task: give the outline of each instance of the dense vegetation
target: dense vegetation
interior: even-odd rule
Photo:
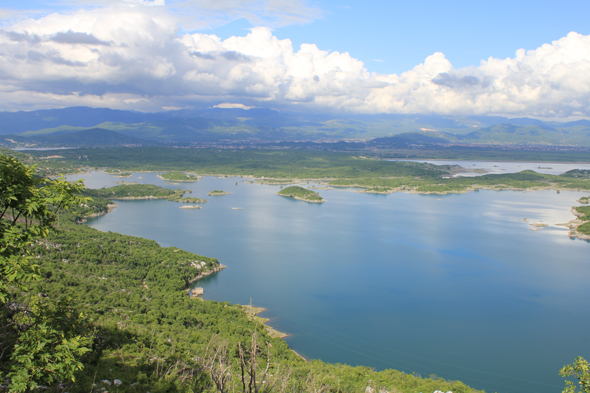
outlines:
[[[198,181],[198,179],[196,175],[192,174],[187,174],[180,172],[175,172],[177,171],[173,172],[169,172],[160,174],[159,177],[163,179],[163,180],[181,182],[194,182]]]
[[[278,192],[277,194],[283,196],[291,197],[302,200],[310,202],[326,202],[318,193],[304,188],[299,186],[290,186]]]

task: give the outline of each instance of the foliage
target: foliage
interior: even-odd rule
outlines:
[[[11,157],[0,155],[0,334],[2,341],[0,348],[0,375],[5,374],[12,380],[11,391],[21,392],[35,388],[40,383],[52,384],[58,380],[73,378],[73,374],[82,367],[79,358],[86,352],[89,341],[79,334],[80,315],[64,301],[53,299],[28,301],[20,294],[29,289],[29,285],[39,278],[39,267],[33,263],[29,246],[48,236],[53,225],[59,217],[59,211],[83,204],[88,199],[78,194],[83,186],[81,182],[69,183],[62,178],[51,180],[34,176],[35,167],[30,167]]]
[[[20,327],[27,326],[19,337],[10,359],[11,370],[8,375],[11,379],[11,391],[20,392],[35,389],[41,384],[53,385],[65,380],[75,381],[74,374],[84,368],[80,360],[82,356],[90,350],[91,341],[85,328],[81,314],[71,303],[70,299],[59,298],[55,301],[43,298],[39,300],[33,298],[26,313],[20,313],[16,318]]]
[[[39,178],[34,176],[35,167],[28,167],[12,157],[0,155],[0,302],[5,303],[8,299],[10,287],[19,290],[26,290],[26,284],[35,278],[36,266],[30,262],[30,258],[26,253],[25,245],[31,242],[33,238],[46,237],[57,219],[59,210],[84,203],[86,199],[78,195],[82,187],[82,182],[72,183],[68,182],[61,178],[54,180]]]
[[[304,188],[299,186],[290,186],[278,192],[277,194],[283,196],[291,197],[302,200],[306,201],[317,202],[324,202],[324,200],[318,193]]]
[[[590,364],[585,359],[581,357],[577,357],[573,364],[564,366],[559,372],[560,376],[565,378],[569,377],[574,376],[578,379],[580,390],[580,392],[586,393],[590,393]],[[563,393],[574,393],[577,391],[574,382],[567,380],[569,381],[565,381],[566,385],[565,390],[564,388]]]

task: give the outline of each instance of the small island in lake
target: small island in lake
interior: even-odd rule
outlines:
[[[289,197],[296,199],[314,203],[321,203],[326,202],[318,193],[304,188],[299,186],[290,186],[278,192],[277,195]]]
[[[209,196],[218,196],[231,194],[230,192],[226,192],[221,190],[214,190],[208,193]]]
[[[589,199],[590,197],[583,197],[579,199],[578,202],[583,204],[587,204],[589,203]]]
[[[163,173],[158,175],[159,178],[167,181],[182,182],[196,182],[198,181],[198,177],[196,175],[192,174],[188,174],[181,172],[166,172],[168,173]]]

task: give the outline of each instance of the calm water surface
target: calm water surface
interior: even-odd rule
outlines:
[[[118,209],[88,223],[94,228],[154,239],[164,246],[174,246],[218,259],[229,268],[198,282],[204,289],[206,299],[246,304],[252,299],[254,304],[268,309],[265,315],[274,327],[289,334],[288,344],[305,357],[384,369],[390,368],[460,380],[473,387],[493,392],[559,392],[564,384],[557,371],[578,356],[590,357],[590,284],[590,243],[568,238],[566,229],[554,225],[572,220],[570,209],[584,193],[545,191],[530,192],[486,191],[439,196],[398,193],[386,195],[359,194],[350,189],[318,190],[327,203],[312,204],[277,196],[279,186],[244,183],[245,179],[207,177],[196,183],[168,184],[148,172],[125,180],[193,190],[192,196],[208,198],[201,210],[179,209],[180,204],[162,200],[118,201]],[[120,179],[98,172],[81,176],[89,187],[113,186]],[[534,233],[525,219],[550,225]],[[213,189],[227,190],[233,194],[211,198],[206,194]]]

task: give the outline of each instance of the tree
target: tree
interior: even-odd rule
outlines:
[[[66,181],[63,177],[53,180],[34,176],[36,166],[30,167],[11,157],[4,155],[0,155],[0,302],[7,303],[11,291],[27,290],[27,283],[38,278],[38,267],[31,261],[31,257],[27,251],[27,246],[35,240],[46,237],[56,220],[60,209],[68,210],[70,207],[84,203],[87,199],[80,195],[84,183],[80,181],[74,183]]]
[[[565,377],[569,377],[574,376],[578,379],[581,390],[581,392],[586,393],[590,393],[590,365],[588,361],[581,357],[577,357],[573,364],[564,366],[559,372],[560,376]],[[566,381],[566,386],[562,393],[576,393],[576,388],[575,384],[571,381]]]
[[[28,166],[9,156],[0,155],[0,371],[0,377],[4,378],[4,372],[11,381],[10,392],[21,392],[35,388],[41,383],[50,385],[68,379],[73,380],[74,372],[82,367],[79,359],[88,349],[90,341],[83,333],[81,315],[69,301],[64,299],[27,296],[28,283],[39,278],[38,268],[29,252],[30,246],[48,235],[58,217],[58,211],[85,203],[88,199],[81,196],[82,182],[68,182],[63,177],[53,180],[34,176],[36,166]]]

